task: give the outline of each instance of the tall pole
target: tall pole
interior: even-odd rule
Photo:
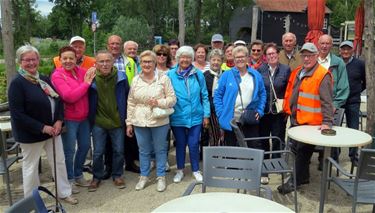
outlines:
[[[185,23],[184,6],[184,0],[178,0],[178,4],[179,24],[179,32],[178,39],[180,43],[181,46],[184,45],[185,37]]]

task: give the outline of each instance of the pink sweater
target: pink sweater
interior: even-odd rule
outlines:
[[[84,82],[85,70],[77,66],[74,70],[76,74],[76,77],[74,77],[71,71],[68,71],[63,68],[56,68],[51,77],[51,80],[56,90],[60,96],[64,103],[64,116],[65,120],[76,121],[82,121],[86,119],[88,115],[89,106],[88,97],[88,89],[90,85]]]

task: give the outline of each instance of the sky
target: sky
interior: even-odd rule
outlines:
[[[41,12],[41,13],[43,16],[47,16],[51,11],[53,6],[55,5],[47,0],[36,0],[36,6],[37,4],[36,10],[42,11]]]

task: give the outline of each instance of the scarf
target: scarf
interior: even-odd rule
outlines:
[[[219,78],[222,73],[222,72],[221,68],[218,72],[216,72],[210,69],[207,70],[208,72],[214,76],[212,87],[212,91],[214,91],[217,87],[218,82]],[[214,92],[212,92],[212,97],[214,96]]]
[[[235,60],[227,60],[226,65],[231,68],[235,66],[234,61]]]
[[[20,68],[17,72],[27,80],[34,84],[39,84],[42,89],[44,92],[46,94],[52,98],[58,98],[59,96],[49,84],[44,81],[40,79],[39,74],[37,71],[35,75],[33,75],[23,69]]]
[[[179,75],[185,78],[185,79],[188,78],[188,77],[190,73],[190,72],[194,67],[195,66],[191,65],[189,67],[184,70],[180,70],[178,71],[178,75]]]

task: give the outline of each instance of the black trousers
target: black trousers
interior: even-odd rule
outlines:
[[[283,112],[278,114],[266,114],[261,118],[259,128],[259,132],[260,136],[270,136],[270,135],[279,137],[283,143],[284,141],[285,143],[286,120],[286,116]],[[278,140],[272,140],[272,150],[274,151],[278,150],[283,149],[283,148]],[[270,144],[268,140],[263,140],[262,142],[264,152],[265,151],[270,151]],[[272,156],[273,158],[280,157],[280,154],[276,154],[278,155]],[[266,155],[264,159],[268,159],[270,156]]]
[[[259,137],[259,125],[246,125],[240,126],[242,125],[238,124],[243,133],[245,137],[245,138],[258,137]],[[238,143],[234,132],[232,131],[224,130],[224,145],[227,146],[238,146]],[[263,149],[263,147],[262,142],[258,140],[253,140],[255,141],[251,141],[247,142],[248,147],[251,148],[259,149]]]
[[[291,141],[291,149],[294,154],[295,154],[296,158],[295,157],[296,167],[296,181],[297,185],[299,185],[304,182],[308,182],[309,180],[310,175],[309,170],[310,160],[315,149],[315,145],[313,145],[307,144],[290,139]]]

